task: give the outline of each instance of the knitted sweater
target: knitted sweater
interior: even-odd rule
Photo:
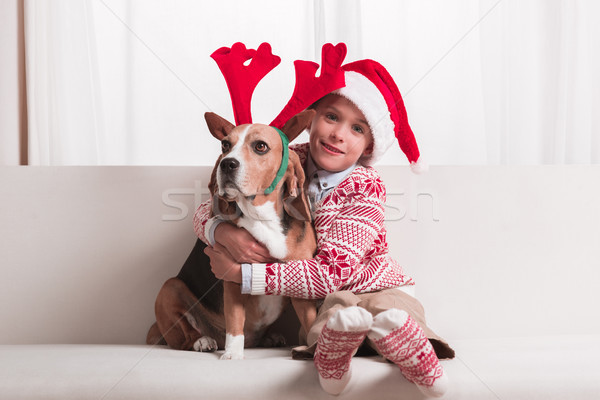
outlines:
[[[414,281],[404,273],[401,267],[389,254],[384,221],[384,206],[386,195],[385,186],[374,168],[359,165],[337,186],[315,205],[314,219],[317,241],[317,253],[313,259],[292,261],[284,263],[252,264],[252,294],[268,294],[311,299],[325,298],[329,293],[341,290],[349,290],[356,293],[370,292],[407,285],[414,285]],[[208,243],[205,235],[206,223],[210,219],[211,201],[209,200],[199,206],[194,216],[194,229],[200,239]],[[290,146],[299,156],[304,166],[309,150],[308,143]]]

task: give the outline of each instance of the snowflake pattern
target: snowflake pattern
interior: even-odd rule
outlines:
[[[321,250],[319,257],[329,264],[327,266],[328,275],[332,278],[334,286],[340,286],[345,283],[349,276],[352,268],[352,257],[348,254],[339,250],[338,248],[329,248]]]

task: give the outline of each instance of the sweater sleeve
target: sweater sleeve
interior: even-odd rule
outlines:
[[[353,280],[363,272],[365,255],[372,251],[374,242],[384,227],[384,188],[362,188],[346,198],[347,202],[331,223],[328,229],[320,235],[317,253],[313,259],[293,261],[285,263],[253,264],[252,294],[270,294],[309,299],[324,298],[328,294],[338,290],[343,290],[345,286],[360,283]],[[321,218],[332,217],[325,215]]]
[[[215,222],[213,218],[210,218],[211,213],[212,203],[210,197],[206,202],[202,203],[195,211],[193,220],[194,230],[196,234],[200,240],[207,244],[212,245],[209,241],[207,236],[210,230],[211,224]]]

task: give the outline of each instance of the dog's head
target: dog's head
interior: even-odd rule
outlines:
[[[211,134],[221,142],[222,152],[215,165],[209,186],[213,199],[216,194],[219,200],[219,212],[223,215],[232,215],[236,213],[235,202],[242,200],[250,201],[255,207],[269,201],[282,200],[282,205],[287,213],[297,219],[310,220],[310,210],[305,196],[303,192],[304,174],[297,155],[290,151],[286,168],[285,160],[282,168],[282,156],[287,145],[286,141],[275,128],[261,124],[247,124],[236,126],[214,113],[206,113],[205,118]],[[314,110],[306,110],[291,118],[281,130],[289,142],[296,138],[309,124],[314,115]]]

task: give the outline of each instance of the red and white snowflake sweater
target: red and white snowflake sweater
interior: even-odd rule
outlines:
[[[402,267],[390,256],[387,242],[384,221],[384,205],[386,198],[386,191],[383,183],[375,169],[358,165],[346,178],[315,205],[314,219],[317,241],[317,253],[313,259],[293,261],[285,263],[252,264],[252,294],[264,294],[281,295],[298,298],[317,299],[324,298],[330,293],[341,290],[349,290],[356,293],[363,293],[415,284],[412,278],[404,274]],[[194,216],[194,228],[197,235],[203,242],[208,243],[205,233],[206,224],[210,217],[211,199],[199,206]],[[304,166],[309,152],[308,142],[290,147],[296,151]]]

